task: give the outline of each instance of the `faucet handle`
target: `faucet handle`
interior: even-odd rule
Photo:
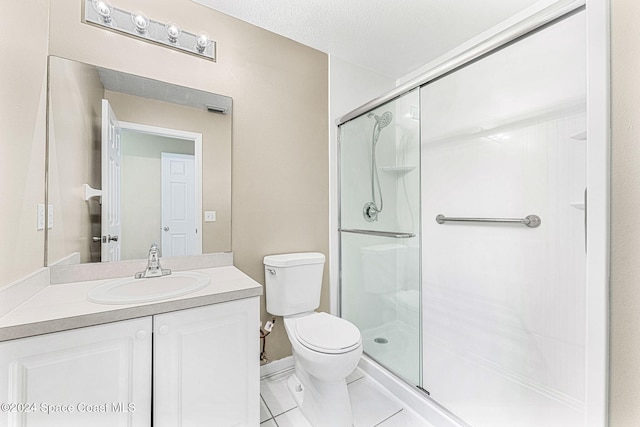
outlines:
[[[161,268],[160,261],[158,245],[155,241],[151,246],[149,250],[149,256],[147,262],[147,267],[145,271],[139,272],[135,274],[135,278],[140,278],[159,277],[169,275],[172,273],[170,269],[165,269]]]

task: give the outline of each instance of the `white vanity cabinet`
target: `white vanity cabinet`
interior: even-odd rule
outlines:
[[[0,343],[0,426],[23,427],[85,426],[98,427],[150,426],[151,390],[149,385],[151,380],[152,321],[150,317],[137,319],[31,337]]]
[[[154,427],[199,426],[257,426],[259,422],[259,342],[258,338],[259,306],[259,296],[154,316],[153,369],[153,423]]]
[[[8,341],[0,343],[0,427],[146,427],[259,426],[259,296],[247,298],[118,322]]]

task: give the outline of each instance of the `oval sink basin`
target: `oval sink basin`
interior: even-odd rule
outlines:
[[[208,275],[197,272],[175,272],[166,276],[150,278],[127,278],[110,280],[88,292],[87,297],[88,301],[101,304],[125,304],[149,302],[173,298],[195,292],[207,286],[210,280]]]

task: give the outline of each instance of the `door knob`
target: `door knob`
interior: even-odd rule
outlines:
[[[163,230],[166,232],[170,230],[171,229],[167,226],[166,226],[162,228],[164,229]]]
[[[119,238],[118,238],[117,234],[116,236],[106,235],[108,236],[96,237],[92,237],[92,241],[94,242],[98,242],[107,243],[111,241],[115,241],[117,242]]]

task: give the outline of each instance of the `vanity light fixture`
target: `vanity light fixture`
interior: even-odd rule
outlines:
[[[216,61],[216,44],[206,32],[192,33],[184,30],[174,22],[170,21],[165,23],[150,19],[142,12],[130,12],[113,6],[106,0],[84,0],[84,23],[94,25],[160,45],[198,56],[209,60]]]
[[[181,28],[175,23],[173,22],[169,22],[165,25],[168,41],[173,44],[178,44],[179,42],[179,37],[181,36],[182,32]]]
[[[212,41],[208,33],[204,32],[201,32],[197,34],[195,48],[199,53],[203,53],[209,45],[211,45]]]
[[[150,23],[149,19],[141,12],[135,12],[131,14],[131,18],[136,30],[139,35],[147,35]]]
[[[101,0],[92,0],[91,2],[93,8],[101,18],[103,24],[108,25],[112,25],[113,20],[111,15],[112,15],[114,8],[107,1]]]

